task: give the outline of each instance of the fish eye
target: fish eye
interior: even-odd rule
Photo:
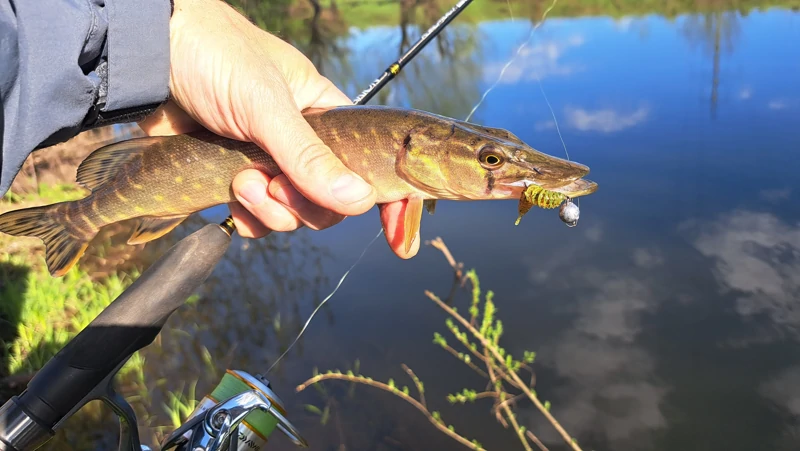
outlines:
[[[503,165],[504,161],[503,155],[493,146],[485,146],[480,152],[479,156],[479,160],[484,168],[489,169],[494,169],[498,168]]]

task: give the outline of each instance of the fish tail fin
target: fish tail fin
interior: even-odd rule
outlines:
[[[49,272],[54,277],[60,277],[67,273],[83,254],[94,234],[89,237],[72,235],[58,220],[60,215],[54,214],[55,205],[43,206],[16,210],[0,215],[0,232],[16,236],[27,236],[39,238],[44,242],[46,250],[46,261]]]

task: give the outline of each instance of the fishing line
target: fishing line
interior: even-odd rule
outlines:
[[[313,311],[299,333],[290,345],[267,370],[266,373],[269,373],[282,358],[288,353],[303,334],[310,323],[316,314],[321,308],[339,289],[345,279],[364,256],[367,251],[371,246],[383,232],[383,227],[364,249],[358,258],[342,276],[334,289]]]
[[[544,12],[540,21],[534,26],[529,35],[527,40],[522,43],[518,48],[515,54],[505,65],[502,69],[497,79],[492,86],[484,92],[478,103],[474,106],[469,114],[464,121],[469,121],[472,116],[480,106],[491,91],[494,90],[501,80],[505,72],[514,62],[521,52],[533,38],[536,31],[545,20],[548,13],[553,9],[557,2],[557,0],[553,0],[553,3]],[[509,10],[513,22],[513,12],[511,12],[510,3],[509,1]]]

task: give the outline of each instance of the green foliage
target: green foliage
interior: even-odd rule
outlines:
[[[57,184],[41,184],[37,187],[38,192],[24,193],[18,194],[7,191],[3,198],[3,201],[14,204],[26,203],[47,204],[76,200],[84,197],[88,194],[86,190],[75,184],[70,183],[68,184],[59,183]]]
[[[679,15],[728,11],[736,11],[745,14],[757,9],[764,10],[772,8],[800,8],[800,0],[724,0],[705,2],[693,0],[674,0],[667,2],[656,0],[559,0],[548,14],[549,18],[600,16],[614,17],[658,15],[673,19]],[[283,36],[302,40],[305,21],[311,17],[312,11],[308,0],[226,0],[260,27]],[[373,26],[396,26],[398,11],[402,7],[396,2],[337,2],[336,19],[344,20],[345,29],[352,27],[363,29]],[[507,2],[476,2],[459,15],[458,25],[509,19],[509,14]],[[413,4],[421,6],[410,10],[412,23],[426,29],[452,5],[434,0],[424,0]],[[515,16],[539,21],[546,5],[539,2],[516,2],[511,3]],[[332,11],[332,0],[319,1],[321,8]]]
[[[450,394],[446,397],[451,404],[459,403],[463,404],[467,402],[474,403],[477,398],[477,391],[468,389],[464,388],[460,393],[454,394]]]
[[[529,363],[529,364],[534,362],[536,357],[536,353],[534,352],[528,351],[524,351],[524,355],[523,360],[525,363]]]
[[[178,428],[188,417],[195,409],[199,403],[196,399],[196,388],[197,380],[189,385],[188,393],[184,395],[183,390],[167,393],[167,402],[162,404],[165,411],[168,415],[172,424],[173,428]]]
[[[15,327],[13,342],[8,347],[8,374],[33,372],[39,369],[64,345],[90,322],[123,291],[139,275],[123,276],[112,274],[101,282],[96,282],[85,272],[76,267],[61,278],[53,278],[43,264],[32,268],[22,257],[4,255],[0,260],[0,265],[9,265],[29,268],[25,277],[4,279],[0,291],[0,316]]]

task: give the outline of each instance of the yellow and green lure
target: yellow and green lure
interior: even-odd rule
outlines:
[[[548,190],[536,185],[530,185],[522,193],[518,206],[519,216],[516,221],[515,225],[519,224],[523,216],[534,206],[546,209],[553,209],[559,207],[564,201],[568,199],[566,195],[556,192]]]

